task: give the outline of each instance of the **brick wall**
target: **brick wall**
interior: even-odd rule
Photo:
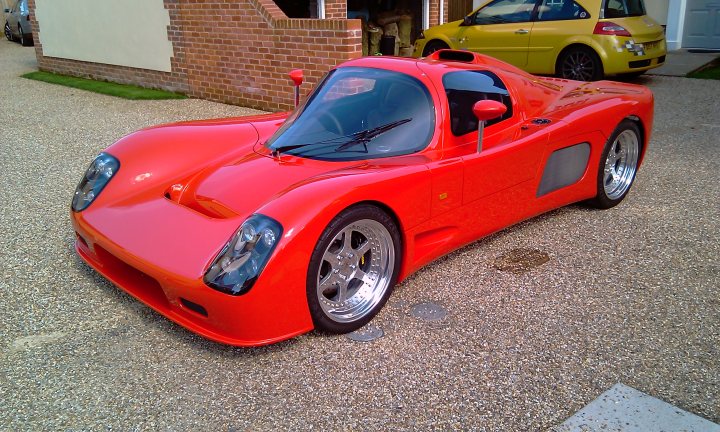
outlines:
[[[170,15],[168,35],[173,45],[172,73],[162,72],[49,57],[44,57],[38,33],[38,25],[32,12],[32,22],[39,68],[46,71],[133,84],[182,92],[194,97],[276,111],[290,109],[293,101],[291,84],[286,72],[295,68],[302,68],[305,72],[304,94],[333,66],[361,55],[361,33],[359,20],[332,19],[316,20],[287,18],[272,0],[163,0]],[[340,15],[337,0],[331,0],[333,16]],[[31,11],[35,11],[35,0],[29,0]],[[345,15],[345,2],[341,12]]]

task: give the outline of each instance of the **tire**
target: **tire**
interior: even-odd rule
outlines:
[[[594,208],[607,209],[615,206],[623,200],[629,191],[634,181],[642,148],[642,142],[640,130],[636,123],[626,119],[617,126],[608,140],[601,155],[597,178],[597,196],[586,202]]]
[[[8,22],[6,22],[4,29],[5,36],[9,42],[14,40],[13,34],[12,36],[11,28]]]
[[[19,24],[18,26],[19,36],[20,42],[22,46],[31,46],[32,44],[32,39],[27,37],[24,33],[21,26]]]
[[[439,40],[433,40],[429,42],[428,42],[424,48],[423,53],[423,57],[426,57],[437,51],[441,49],[448,49],[449,47],[447,44]]]
[[[602,63],[598,55],[591,49],[586,47],[576,46],[568,49],[559,57],[556,69],[556,74],[565,79],[584,81],[596,81],[602,79],[604,75]]]
[[[347,333],[359,329],[370,321],[386,303],[397,280],[401,261],[401,238],[398,228],[391,217],[376,206],[361,204],[346,209],[333,219],[321,235],[311,256],[306,282],[308,306],[317,331],[338,334]]]

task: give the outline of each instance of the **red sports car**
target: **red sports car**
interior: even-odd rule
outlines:
[[[461,51],[441,50],[424,59],[368,57],[350,61],[330,71],[304,102],[291,113],[181,123],[151,128],[127,136],[99,155],[92,163],[77,188],[72,204],[72,223],[77,234],[76,249],[82,258],[110,281],[171,320],[207,338],[232,345],[251,346],[274,343],[315,329],[333,333],[351,332],[365,325],[384,306],[395,284],[429,262],[475,240],[535,215],[578,201],[603,209],[619,204],[630,189],[649,142],[653,118],[653,95],[646,87],[605,81],[591,83],[536,77],[492,58]]]

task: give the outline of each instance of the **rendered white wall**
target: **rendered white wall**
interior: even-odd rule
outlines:
[[[666,32],[667,50],[676,50],[682,48],[682,35],[683,37],[686,4],[686,0],[669,0],[669,8]]]
[[[39,23],[40,31],[39,38],[46,56],[169,72],[171,68],[170,60],[173,55],[172,45],[168,38],[167,27],[170,23],[169,13],[164,7],[162,0],[36,0],[36,18]]]
[[[646,7],[647,14],[655,20],[662,25],[666,25],[668,18],[669,0],[646,0],[644,3]]]

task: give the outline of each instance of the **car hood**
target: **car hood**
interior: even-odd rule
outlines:
[[[337,162],[319,161],[284,155],[277,157],[270,155],[263,146],[257,145],[257,150],[249,152],[236,160],[214,166],[209,166],[175,187],[182,191],[171,198],[180,204],[211,217],[227,218],[239,215],[247,216],[258,209],[265,203],[304,183],[320,178],[330,177],[345,169],[364,164],[364,162]]]

